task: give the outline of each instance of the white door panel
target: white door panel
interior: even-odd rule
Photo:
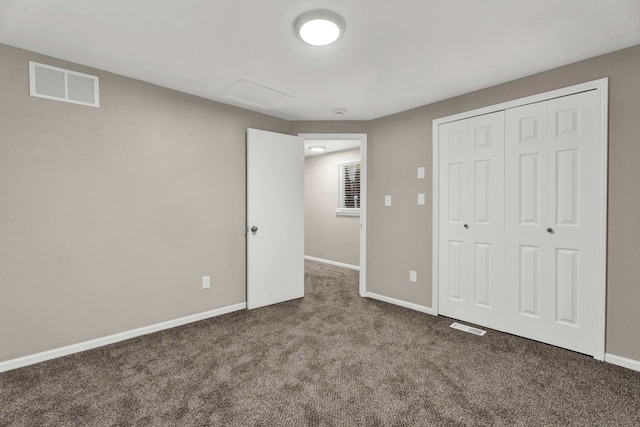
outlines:
[[[503,167],[504,120],[503,111],[462,121],[443,124],[439,129],[440,156],[439,163],[439,184],[443,198],[439,204],[440,230],[439,306],[441,314],[499,329],[503,328],[503,275],[502,271],[504,216],[503,187]]]
[[[599,181],[601,174],[599,159],[600,120],[598,115],[597,94],[591,91],[549,101],[549,122],[551,131],[549,137],[549,203],[552,234],[548,234],[549,243],[554,270],[552,274],[554,310],[552,319],[555,342],[550,342],[583,353],[594,354],[596,345],[593,333],[596,329],[597,261],[596,243],[600,232],[598,219]]]
[[[434,121],[434,138],[438,139],[434,152],[436,208],[435,213],[438,237],[434,255],[437,285],[434,291],[439,313],[594,356],[601,361],[604,357],[606,270],[607,82],[603,79],[463,114]]]
[[[469,133],[469,165],[471,170],[469,188],[471,188],[468,236],[470,257],[470,290],[469,321],[500,330],[504,329],[504,275],[503,271],[504,243],[504,111],[493,113],[468,119]]]
[[[444,315],[541,341],[587,354],[595,354],[598,323],[596,302],[600,275],[597,242],[603,241],[599,202],[602,198],[599,188],[603,172],[599,157],[601,125],[597,91],[589,91],[439,125],[438,134],[439,239],[438,294],[439,312]]]
[[[516,299],[513,303],[514,313],[539,319],[541,315],[540,302],[540,294],[541,262],[540,258],[541,248],[538,246],[522,245],[518,245],[519,252],[515,254],[517,263],[519,261],[519,276],[507,284],[514,289]]]
[[[439,300],[440,312],[445,315],[463,320],[468,320],[468,288],[469,274],[467,266],[469,262],[469,254],[467,238],[468,234],[464,226],[468,209],[469,198],[468,177],[468,125],[467,121],[448,123],[439,127],[439,133],[440,149],[443,154],[440,158],[439,171],[440,175],[439,180],[444,198],[439,205],[441,222],[441,229],[439,246],[441,254],[439,276],[440,289]]]
[[[593,246],[599,233],[597,212],[599,170],[598,153],[599,124],[595,91],[578,94],[508,110],[506,118],[506,164],[511,166],[506,170],[506,200],[519,200],[517,204],[506,203],[506,267],[508,324],[513,328],[513,333],[588,354],[595,354],[596,309],[595,305],[597,256]],[[532,129],[539,131],[538,135],[527,139],[522,136],[535,133]],[[529,124],[535,121],[537,126]]]
[[[248,129],[247,134],[247,307],[251,309],[302,297],[304,296],[304,146],[302,138],[252,129]],[[256,227],[256,232],[251,231],[251,227]]]
[[[548,317],[548,286],[544,286],[546,279],[544,272],[550,267],[546,246],[548,217],[547,188],[548,102],[541,102],[507,110],[505,118],[505,199],[509,202],[505,203],[505,310],[509,332],[528,337],[538,333],[542,319]]]

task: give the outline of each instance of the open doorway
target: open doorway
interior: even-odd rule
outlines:
[[[305,141],[305,258],[311,260],[359,270],[359,292],[362,297],[366,292],[366,234],[367,134],[305,134],[299,134]]]

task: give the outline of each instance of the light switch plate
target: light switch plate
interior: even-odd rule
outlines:
[[[415,283],[417,282],[417,272],[415,271],[410,271],[409,281]]]
[[[202,276],[202,289],[209,289],[210,287],[210,283],[211,279],[209,275],[205,276]]]
[[[391,206],[391,195],[385,195],[385,206]]]
[[[425,167],[418,167],[417,170],[417,178],[420,179],[424,179],[425,177]]]
[[[417,204],[420,205],[425,205],[425,194],[423,193],[419,193],[418,196]]]

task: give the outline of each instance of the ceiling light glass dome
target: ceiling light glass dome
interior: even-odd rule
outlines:
[[[316,46],[324,46],[333,43],[342,37],[346,29],[346,25],[344,19],[338,14],[330,10],[322,9],[315,9],[302,14],[294,21],[294,30],[299,39],[309,44]]]

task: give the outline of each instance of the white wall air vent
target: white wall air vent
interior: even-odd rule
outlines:
[[[30,95],[33,96],[90,106],[95,107],[99,107],[99,81],[98,77],[55,67],[30,61],[29,63]]]
[[[480,336],[484,336],[486,333],[486,331],[466,325],[460,324],[456,322],[452,323],[449,327],[459,330],[471,333]]]

